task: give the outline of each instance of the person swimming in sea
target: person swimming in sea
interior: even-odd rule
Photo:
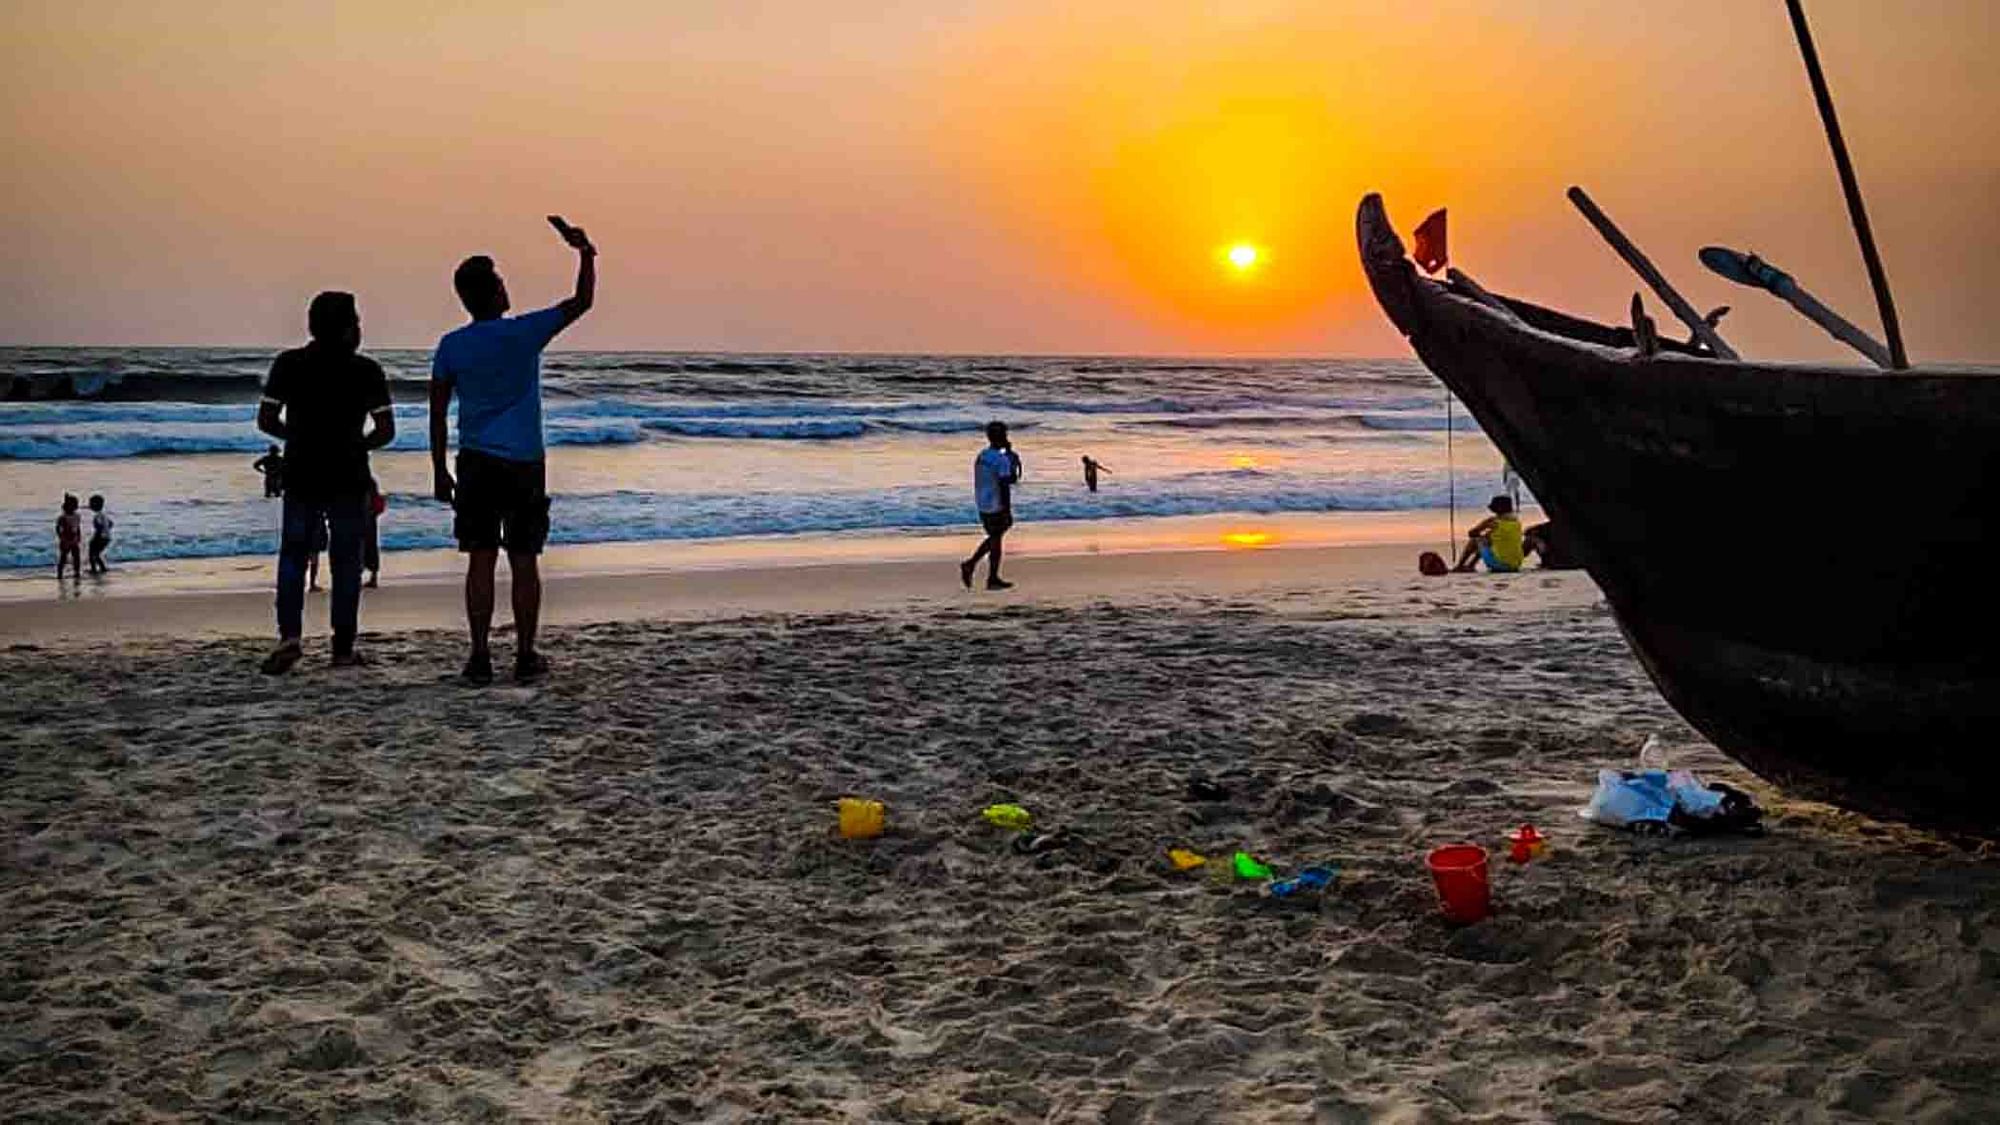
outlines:
[[[1484,563],[1490,573],[1512,573],[1520,570],[1525,558],[1522,526],[1509,496],[1494,496],[1489,505],[1490,516],[1472,527],[1468,533],[1467,542],[1455,568],[1459,572],[1473,572],[1478,563]]]

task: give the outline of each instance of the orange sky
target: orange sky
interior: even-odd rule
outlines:
[[[895,351],[1405,354],[1364,291],[1351,238],[1355,200],[1380,189],[1406,231],[1436,205],[1452,207],[1455,260],[1490,287],[1618,321],[1636,283],[1561,197],[1582,183],[1699,305],[1734,304],[1727,335],[1751,356],[1838,357],[1842,350],[1768,297],[1707,277],[1692,256],[1707,241],[1758,250],[1860,323],[1874,325],[1873,305],[1779,0],[1697,0],[1667,9],[1576,0],[1388,5],[1327,0],[691,0],[453,6],[362,0],[319,6],[224,0],[199,6],[100,0],[14,0],[0,16],[0,101],[10,205],[0,223],[0,343],[283,343],[301,335],[304,303],[320,287],[356,290],[373,344],[427,344],[458,320],[448,272],[465,253],[495,253],[523,305],[561,296],[569,263],[539,217],[559,209],[603,245],[601,304],[565,343],[590,348]],[[1999,359],[2000,76],[1989,62],[1997,7],[1982,0],[1808,1],[1917,359]],[[1221,253],[1238,241],[1261,249],[1254,268],[1233,270]]]

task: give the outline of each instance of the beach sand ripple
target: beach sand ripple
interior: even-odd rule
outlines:
[[[0,653],[0,811],[7,834],[0,967],[0,1112],[12,1119],[731,1121],[1991,1121],[2000,1116],[2000,862],[1926,835],[1776,797],[1716,754],[1660,701],[1599,607],[1516,611],[1418,586],[1371,600],[1172,601],[578,627],[553,638],[558,672],[544,688],[468,691],[451,680],[462,642],[439,632],[375,637],[375,668],[262,679],[247,640]],[[1758,792],[1775,812],[1770,838],[1650,842],[1584,826],[1575,816],[1600,766],[1625,764],[1655,730],[1680,762]],[[1546,862],[1495,871],[1498,916],[1458,930],[1439,918],[1421,857],[1461,837],[1489,845],[1524,820],[1555,838]],[[1175,845],[1223,859],[1242,847],[1288,871],[1338,862],[1341,881],[1323,900],[1295,904],[1165,863]],[[888,802],[888,834],[867,843],[836,838],[832,802],[851,793]],[[1026,855],[977,811],[1001,800],[1025,804],[1053,839]],[[1189,800],[1196,772],[1226,789],[1226,800]]]

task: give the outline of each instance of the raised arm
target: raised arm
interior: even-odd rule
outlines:
[[[549,220],[567,244],[574,248],[579,254],[578,269],[573,295],[558,305],[564,315],[564,328],[580,318],[593,307],[596,281],[595,266],[596,249],[582,228],[569,225],[558,216],[550,215]]]

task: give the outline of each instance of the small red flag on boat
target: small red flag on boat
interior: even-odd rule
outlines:
[[[1448,263],[1446,210],[1441,208],[1430,215],[1415,231],[1416,246],[1413,259],[1426,273],[1435,274]]]

